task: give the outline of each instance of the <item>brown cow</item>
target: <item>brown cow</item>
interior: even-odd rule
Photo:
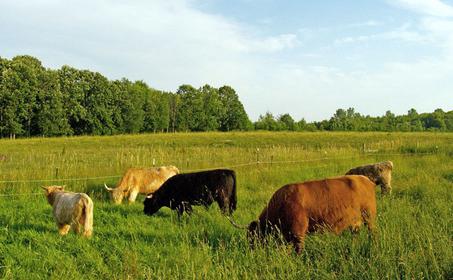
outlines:
[[[386,161],[382,162],[368,165],[360,166],[352,169],[347,172],[346,175],[363,175],[367,177],[377,185],[381,185],[381,194],[391,194],[392,189],[391,184],[392,173],[393,167],[393,163],[390,161]]]
[[[137,196],[139,193],[147,195],[154,193],[167,179],[179,173],[179,170],[174,166],[163,166],[155,168],[132,168],[128,169],[118,184],[116,188],[110,188],[104,184],[106,189],[111,193],[111,197],[115,204],[121,204],[123,197],[126,197],[130,203],[135,201]]]
[[[350,175],[333,178],[285,185],[274,193],[267,206],[262,212],[258,220],[250,223],[248,227],[248,237],[252,245],[256,237],[263,239],[267,234],[280,232],[286,241],[294,244],[296,253],[300,253],[306,233],[314,231],[319,228],[324,228],[338,234],[349,227],[357,231],[364,221],[369,229],[373,231],[376,212],[375,184],[366,177],[357,175]]]
[[[72,227],[75,232],[79,233],[82,225],[84,228],[83,235],[86,237],[91,237],[93,230],[93,203],[89,196],[84,193],[76,193],[64,191],[64,186],[48,186],[46,187],[41,187],[45,190],[45,194],[48,202],[53,208],[53,215],[59,229],[60,235],[66,235]]]

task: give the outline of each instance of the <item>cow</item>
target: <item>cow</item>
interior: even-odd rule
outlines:
[[[383,195],[387,194],[391,194],[392,189],[391,185],[391,181],[393,166],[393,161],[385,161],[381,162],[357,167],[350,170],[345,175],[363,175],[367,177],[377,185],[381,185],[381,192]]]
[[[128,199],[129,203],[135,202],[138,193],[148,195],[154,193],[167,179],[179,173],[178,167],[171,166],[163,166],[155,168],[129,168],[121,179],[116,188],[110,188],[104,184],[107,191],[111,193],[111,199],[116,204],[121,204],[124,197]]]
[[[375,225],[376,209],[375,184],[365,176],[356,175],[345,176],[285,185],[275,192],[257,220],[249,223],[247,236],[252,246],[258,240],[263,240],[268,235],[282,234],[286,241],[293,244],[297,255],[302,251],[305,234],[320,229],[325,229],[338,234],[347,228],[357,231],[363,223],[366,223],[369,231],[373,230]]]
[[[66,235],[72,227],[76,233],[80,233],[82,225],[84,229],[83,236],[87,237],[91,237],[93,230],[93,203],[90,197],[84,193],[65,192],[64,186],[46,186],[42,187],[45,191],[45,195],[49,204],[53,207],[53,215],[58,227],[60,235]]]
[[[216,169],[207,171],[179,174],[168,179],[151,197],[147,197],[144,202],[144,213],[148,215],[152,215],[157,212],[160,208],[165,206],[177,211],[178,218],[185,212],[189,214],[192,212],[192,205],[201,205],[208,207],[216,200],[223,214],[231,214],[236,208],[237,201],[236,192],[236,176],[234,170],[224,169]]]

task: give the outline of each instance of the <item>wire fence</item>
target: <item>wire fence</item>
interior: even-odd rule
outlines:
[[[433,155],[434,153],[427,153],[417,153],[413,154],[407,153],[384,153],[386,154],[374,153],[360,154],[356,156],[340,157],[324,157],[320,158],[299,160],[277,161],[272,160],[264,161],[260,161],[258,157],[256,161],[254,161],[232,165],[212,167],[193,169],[181,169],[184,173],[191,172],[197,172],[210,170],[217,169],[229,169],[242,167],[249,166],[288,164],[294,164],[312,162],[331,160],[333,161],[338,160],[344,160],[359,159],[372,156],[377,157],[402,156],[418,156]],[[20,180],[6,180],[0,181],[0,183],[8,184],[17,183],[34,183],[57,182],[84,181],[119,178],[123,175],[107,175],[109,176],[85,177],[78,178],[48,179],[42,179]],[[20,194],[0,194],[0,197],[27,196],[25,195],[42,195],[42,193],[22,193]]]

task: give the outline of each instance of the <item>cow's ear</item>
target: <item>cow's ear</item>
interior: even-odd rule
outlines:
[[[48,190],[46,186],[42,186],[40,187],[46,191]]]
[[[65,185],[61,186],[58,186],[57,189],[63,191],[65,187]]]

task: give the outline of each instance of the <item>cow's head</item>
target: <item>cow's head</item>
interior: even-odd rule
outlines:
[[[110,193],[111,200],[116,204],[121,204],[123,199],[126,194],[127,190],[123,190],[119,188],[109,188],[105,183],[104,185],[105,189]]]
[[[247,234],[247,238],[251,247],[253,248],[255,245],[257,238],[261,235],[260,231],[259,222],[260,221],[256,220],[254,221],[253,221],[249,224]]]
[[[66,186],[41,186],[41,188],[45,190],[45,193],[47,197],[50,194],[54,192],[60,192],[64,191],[64,187]]]
[[[153,196],[153,194],[148,194],[145,199],[144,202],[144,213],[147,215],[152,215],[158,211],[161,207],[158,199],[157,196]]]
[[[385,161],[377,164],[376,169],[378,170],[379,174],[379,179],[376,183],[381,186],[381,192],[383,195],[387,194],[391,194],[392,188],[391,183],[393,166],[393,162],[389,161]]]
[[[55,196],[51,194],[53,194],[59,192],[64,192],[64,187],[66,186],[43,186],[40,188],[44,189],[47,200],[50,205],[53,205],[55,198]]]

